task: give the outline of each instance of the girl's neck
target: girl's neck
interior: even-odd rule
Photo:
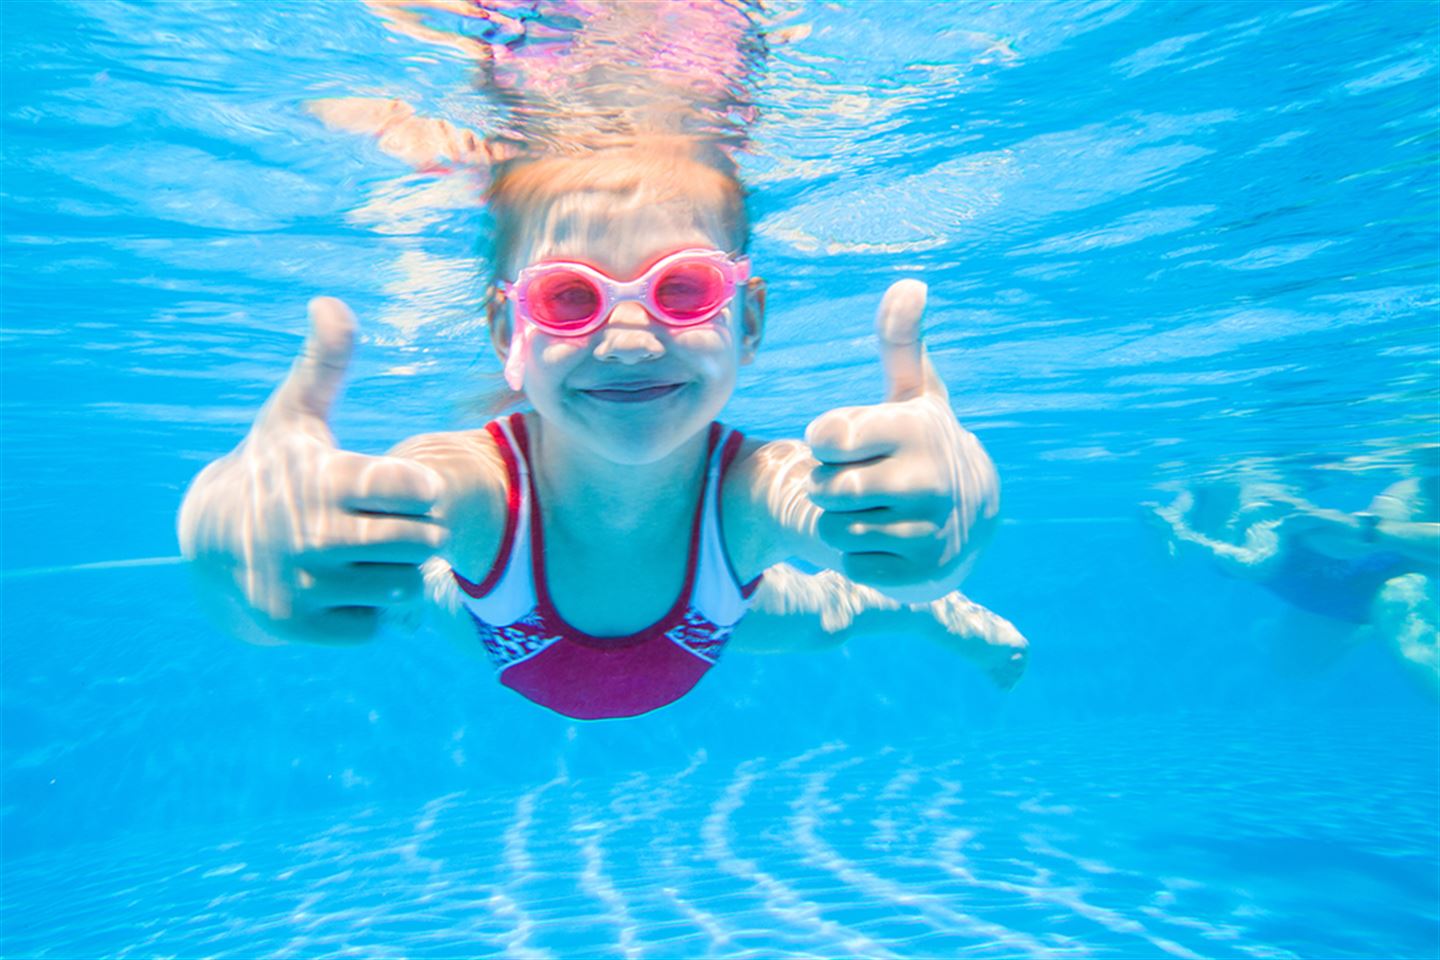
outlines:
[[[558,430],[547,428],[538,416],[530,415],[525,418],[532,435],[530,466],[535,475],[538,494],[549,528],[563,535],[587,539],[612,535],[632,536],[649,531],[689,530],[689,520],[703,483],[709,431],[702,430],[656,462],[641,464],[621,464],[607,459]]]

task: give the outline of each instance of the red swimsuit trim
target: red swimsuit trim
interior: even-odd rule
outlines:
[[[717,525],[723,531],[723,481],[731,464],[739,452],[743,436],[736,430],[727,439],[721,454],[719,475],[722,491],[717,493],[716,504]],[[754,593],[763,578],[763,572],[747,583],[738,585],[742,599],[749,599]],[[734,583],[739,584],[739,579],[728,551],[723,549],[723,533],[722,534],[722,552],[725,558],[726,567]]]
[[[508,563],[518,523],[519,501],[520,497],[518,464],[503,431],[497,422],[490,422],[486,427],[501,455],[507,473],[507,504],[506,519],[501,546],[485,578],[477,585],[452,570],[454,578],[462,591],[474,598],[483,598],[492,592],[498,584]]]

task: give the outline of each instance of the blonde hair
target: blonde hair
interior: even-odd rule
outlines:
[[[491,271],[500,272],[517,246],[523,220],[567,196],[601,192],[644,204],[683,201],[719,219],[737,253],[748,245],[749,225],[745,193],[732,160],[719,146],[680,136],[655,136],[606,144],[593,144],[562,153],[516,157],[497,166],[486,197],[492,223]]]

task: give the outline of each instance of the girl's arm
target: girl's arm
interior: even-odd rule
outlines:
[[[877,320],[888,398],[878,405],[831,410],[811,423],[804,438],[754,446],[744,452],[726,480],[727,540],[742,580],[791,557],[832,570],[901,602],[929,602],[953,592],[968,572],[998,520],[999,486],[993,464],[979,441],[959,424],[949,404],[947,391],[924,353],[919,325],[927,291],[919,281],[906,280],[893,284],[883,300]]]
[[[832,570],[809,575],[785,563],[767,570],[750,611],[737,627],[729,648],[741,653],[784,653],[829,650],[855,639],[880,636],[920,635],[978,663],[1001,688],[1009,689],[1024,672],[1028,656],[1028,642],[1012,624],[956,591],[929,603],[902,604],[875,590],[850,581]]]
[[[478,581],[483,578],[494,562],[501,545],[507,512],[508,482],[505,465],[493,438],[486,429],[420,435],[406,440],[391,451],[388,455],[423,465],[440,478],[444,493],[435,505],[434,517],[448,532],[447,542],[436,560]],[[428,582],[431,567],[427,565],[426,576]]]
[[[380,458],[339,449],[327,425],[353,348],[356,321],[340,301],[322,298],[311,303],[312,332],[290,373],[262,408],[246,438],[234,451],[206,467],[190,486],[179,513],[178,537],[207,608],[226,631],[260,645],[290,642],[353,643],[372,637],[383,615],[422,596],[421,564],[442,550],[453,531],[452,557],[491,559],[504,523],[504,475],[494,451],[468,434],[415,438]]]

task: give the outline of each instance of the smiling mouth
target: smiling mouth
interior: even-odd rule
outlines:
[[[579,391],[587,396],[607,402],[624,403],[638,403],[650,401],[676,392],[684,385],[680,383],[667,383],[627,386],[618,385],[602,388],[583,389]]]

